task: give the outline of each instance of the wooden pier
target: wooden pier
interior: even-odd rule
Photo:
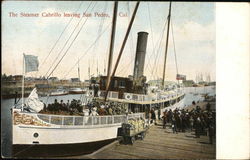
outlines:
[[[167,129],[163,129],[162,126],[155,125],[150,127],[144,140],[137,139],[133,145],[127,144],[121,144],[117,141],[91,154],[87,155],[67,157],[71,159],[86,159],[84,158],[91,159],[216,159],[216,144],[209,144],[209,140],[208,136],[202,136],[199,138],[195,138],[194,132],[186,131],[188,132],[178,132],[178,134],[172,133],[172,128],[171,130],[168,126]]]

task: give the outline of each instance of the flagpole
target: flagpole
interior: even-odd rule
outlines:
[[[25,69],[25,63],[24,65],[25,61],[24,63],[25,59],[25,55],[23,52],[23,72],[22,85],[22,110],[23,112],[24,102],[24,83]]]

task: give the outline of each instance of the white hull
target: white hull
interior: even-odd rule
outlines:
[[[74,88],[76,89],[71,89],[69,90],[69,94],[81,94],[86,93],[86,90],[79,88]]]
[[[66,95],[69,93],[67,91],[60,89],[59,89],[55,91],[50,93],[50,96],[55,96]]]
[[[28,126],[14,125],[13,128],[13,144],[32,144],[36,143],[43,144],[65,144],[82,143],[86,143],[105,140],[113,139],[117,137],[117,132],[119,125],[110,126],[104,127],[76,128],[68,127],[57,128],[53,127],[44,127]],[[38,137],[34,137],[34,133],[38,133]]]

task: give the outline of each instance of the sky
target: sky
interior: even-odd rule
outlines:
[[[78,77],[78,64],[80,69],[80,79],[84,80],[89,78],[88,68],[90,68],[90,75],[104,74],[104,71],[107,67],[110,40],[112,16],[114,2],[76,1],[42,1],[38,2],[16,1],[2,1],[2,73],[9,75],[22,74],[23,53],[38,56],[39,64],[39,71],[27,73],[26,76],[56,76],[63,79]],[[178,73],[186,75],[187,79],[191,79],[195,80],[197,74],[202,73],[203,75],[210,74],[211,80],[215,80],[215,55],[215,8],[213,2],[173,2],[172,5],[170,32],[166,70],[166,80],[175,80],[177,72],[176,63],[177,62]],[[149,33],[147,47],[144,74],[148,80],[162,78],[164,55],[166,39],[166,27],[164,28],[167,19],[169,6],[169,2],[140,2],[139,7],[132,28],[116,73],[117,76],[125,76],[132,75],[133,71],[137,38],[137,33],[141,31],[145,31]],[[128,24],[135,6],[136,2],[119,2],[115,38],[113,64],[114,65],[127,29]],[[64,17],[64,13],[79,13],[81,17]],[[21,13],[39,14],[39,17],[22,17]],[[83,17],[83,12],[92,14],[92,17]],[[97,17],[94,13],[103,14],[107,15],[107,17]],[[61,16],[47,17],[48,13],[56,15],[61,14]],[[52,70],[61,58],[62,60],[52,73]],[[14,18],[10,12],[17,14]],[[175,62],[175,52],[177,60]]]

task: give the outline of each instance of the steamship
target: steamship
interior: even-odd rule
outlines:
[[[12,110],[13,124],[13,157],[30,157],[34,156],[45,157],[53,155],[54,156],[77,155],[90,153],[115,140],[118,135],[118,130],[124,122],[126,122],[131,118],[137,118],[148,119],[147,114],[153,108],[162,115],[167,108],[175,108],[183,105],[183,101],[185,96],[181,85],[177,84],[165,85],[164,78],[160,84],[151,85],[146,82],[146,76],[144,76],[144,64],[145,62],[148,34],[147,32],[138,32],[136,54],[134,64],[134,71],[133,76],[123,77],[119,77],[115,76],[115,68],[111,76],[111,69],[109,69],[107,76],[101,76],[91,79],[90,87],[86,93],[88,100],[107,101],[116,103],[121,103],[125,105],[126,109],[129,114],[123,115],[91,116],[72,116],[45,114],[37,113],[43,108],[43,104],[39,100],[35,88],[31,93],[26,102],[26,105],[34,109],[34,112],[28,112],[23,109],[19,109],[15,106]],[[110,54],[113,49],[116,16],[117,14],[118,2],[114,2],[114,12],[111,37]],[[132,17],[134,17],[139,6],[139,2],[137,2]],[[113,62],[109,59],[109,68]],[[130,19],[133,23],[133,18]]]
[[[113,77],[110,83],[110,88],[107,96],[107,100],[113,102],[121,103],[125,104],[128,112],[133,113],[143,112],[147,113],[153,108],[157,114],[159,111],[161,116],[163,113],[167,108],[175,108],[183,105],[184,94],[182,85],[173,82],[162,86],[163,81],[159,80],[152,84],[146,83],[147,79],[144,75],[144,66],[145,62],[148,33],[146,32],[138,32],[136,52],[136,56],[135,57],[133,75],[126,77]],[[92,78],[91,83],[92,86],[87,95],[98,100],[101,101],[105,99],[106,92],[107,76],[101,76],[96,78]]]

